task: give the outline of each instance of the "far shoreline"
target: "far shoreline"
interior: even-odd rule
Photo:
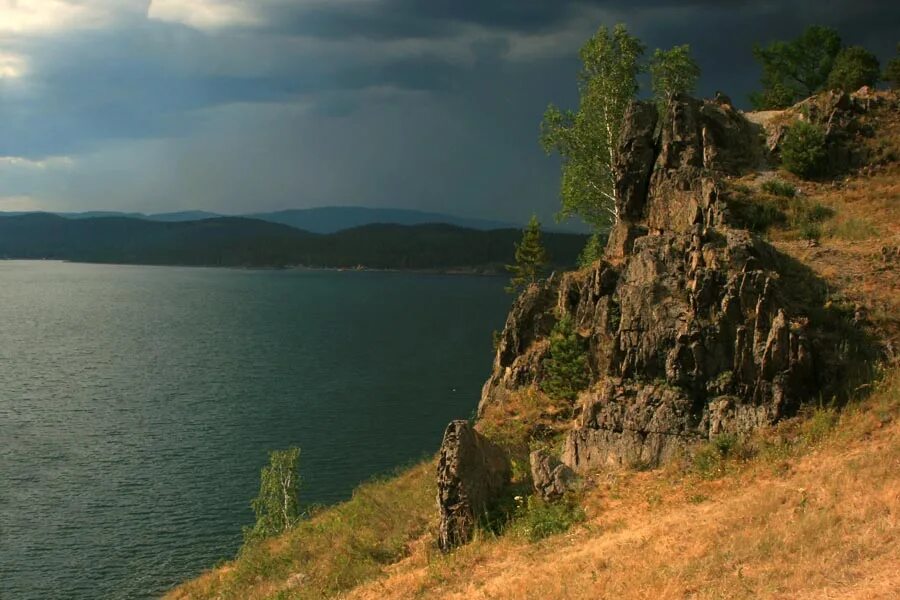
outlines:
[[[452,276],[497,277],[505,277],[509,275],[501,268],[483,267],[414,268],[381,267],[371,267],[360,265],[353,267],[339,267],[296,265],[279,266],[271,265],[225,265],[203,264],[104,262],[74,260],[58,258],[30,258],[0,257],[0,263],[7,262],[59,263],[68,264],[169,268],[222,269],[227,270],[252,271],[298,271],[321,272],[374,273],[387,273]]]

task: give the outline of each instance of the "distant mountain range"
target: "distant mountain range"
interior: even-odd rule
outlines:
[[[447,224],[369,224],[329,233],[318,233],[277,222],[247,217],[218,217],[184,220],[181,213],[139,217],[102,214],[65,216],[43,213],[0,215],[0,258],[23,259],[54,259],[87,262],[172,265],[271,267],[304,266],[312,267],[449,270],[497,271],[513,260],[514,244],[522,235],[516,228],[482,230]],[[554,265],[570,267],[585,244],[584,235],[547,232],[543,237]],[[327,220],[327,211],[317,222],[319,228],[334,228],[337,220]],[[300,222],[289,213],[275,213],[286,221]]]
[[[446,214],[405,209],[354,207],[319,207],[321,208],[298,209],[235,215],[289,226],[309,232],[325,234],[365,225],[379,223],[405,225],[415,225],[440,223],[478,230],[489,230],[521,227],[521,225],[506,222],[459,217]],[[72,219],[122,217],[165,222],[179,222],[218,218],[229,216],[211,212],[191,210],[185,211],[152,214],[105,211],[73,212],[58,212],[53,214]],[[0,213],[6,216],[18,216],[29,213]]]

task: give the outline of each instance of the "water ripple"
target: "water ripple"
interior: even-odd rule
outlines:
[[[446,421],[471,415],[489,364],[490,330],[500,327],[508,302],[497,279],[392,274],[287,272],[79,265],[48,262],[0,261],[0,598],[131,599],[152,597],[236,552],[268,449],[300,444],[304,502],[327,503],[347,497],[356,483],[435,449]]]

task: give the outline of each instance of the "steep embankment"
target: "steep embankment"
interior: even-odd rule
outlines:
[[[394,479],[362,487],[350,502],[326,510],[283,537],[246,550],[238,559],[172,591],[170,598],[612,598],[891,598],[900,584],[900,469],[900,293],[900,117],[896,95],[878,99],[826,96],[814,107],[769,116],[769,151],[777,150],[779,123],[803,116],[834,124],[833,167],[846,170],[839,179],[809,183],[773,169],[764,149],[733,150],[731,140],[746,139],[741,116],[727,108],[684,101],[671,122],[691,127],[672,127],[648,148],[632,143],[622,185],[647,177],[648,187],[631,186],[642,205],[628,210],[604,262],[535,287],[518,301],[499,344],[494,373],[485,388],[478,428],[511,453],[515,493],[530,495],[527,452],[534,449],[561,456],[582,473],[581,485],[559,506],[522,499],[486,528],[475,529],[473,541],[445,555],[437,549],[439,525],[433,464],[420,465]],[[587,344],[592,380],[574,403],[540,391],[552,325],[568,312]],[[672,170],[628,169],[628,165],[674,159]],[[636,127],[632,142],[655,128]]]

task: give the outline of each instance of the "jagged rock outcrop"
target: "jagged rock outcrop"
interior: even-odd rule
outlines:
[[[728,432],[746,432],[789,415],[820,388],[805,308],[790,294],[781,276],[785,259],[761,239],[743,229],[730,208],[726,178],[757,168],[766,158],[764,132],[728,104],[677,97],[658,123],[657,111],[647,103],[635,102],[629,110],[615,165],[619,221],[612,230],[604,259],[589,269],[552,278],[527,290],[514,306],[502,334],[493,373],[483,389],[480,412],[539,376],[548,333],[559,316],[570,314],[579,334],[589,341],[589,362],[593,384],[580,396],[562,460],[577,471],[609,464],[659,464],[687,443]]]
[[[501,402],[504,390],[516,389],[532,382],[546,353],[548,345],[545,341],[557,319],[552,312],[557,300],[555,286],[557,277],[551,276],[543,285],[532,284],[525,288],[513,305],[497,344],[491,379],[484,386],[482,397],[490,395],[494,402]],[[480,402],[478,411],[480,416],[484,404]]]
[[[477,432],[468,421],[458,420],[450,423],[445,432],[439,455],[437,478],[438,493],[437,498],[440,516],[438,544],[443,551],[447,551],[470,540],[477,522],[510,481],[510,467],[507,457],[501,449]]]
[[[560,499],[568,492],[573,489],[576,479],[576,475],[572,469],[550,454],[541,450],[535,450],[530,454],[529,458],[533,487],[536,493],[545,501],[552,502]]]
[[[768,151],[775,155],[779,154],[787,128],[797,120],[807,121],[821,128],[825,135],[827,155],[825,173],[836,175],[867,165],[876,157],[862,140],[872,135],[871,124],[867,122],[867,115],[882,109],[895,111],[900,110],[897,94],[875,92],[868,87],[864,87],[852,94],[841,91],[827,91],[804,100],[780,113],[780,118],[769,120],[766,125]]]

